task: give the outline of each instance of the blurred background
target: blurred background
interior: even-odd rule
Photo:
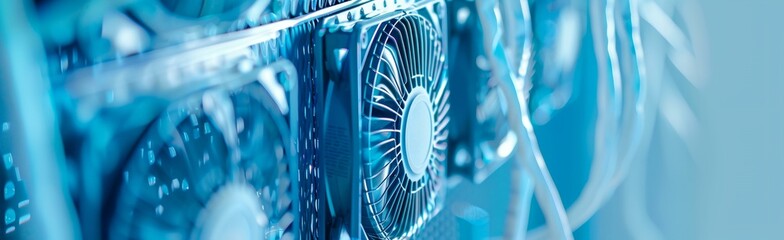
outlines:
[[[779,206],[784,200],[784,175],[780,174],[784,166],[784,107],[784,95],[780,93],[784,86],[784,45],[784,30],[773,25],[784,20],[784,16],[779,11],[784,8],[783,2],[757,0],[740,3],[733,1],[720,0],[716,1],[701,1],[706,28],[709,74],[700,102],[701,124],[703,134],[696,163],[696,213],[697,218],[696,231],[702,239],[775,239],[781,236],[780,228],[784,225],[784,207]]]

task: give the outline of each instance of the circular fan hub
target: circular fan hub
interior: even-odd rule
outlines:
[[[206,208],[200,213],[199,220],[203,227],[203,231],[199,239],[217,240],[220,239],[263,239],[265,235],[262,230],[266,228],[268,221],[267,216],[263,213],[255,193],[249,186],[237,184],[232,184],[222,188],[211,197]],[[199,236],[198,233],[193,236]]]
[[[425,89],[421,87],[416,87],[410,92],[406,102],[402,125],[403,143],[403,151],[405,171],[407,175],[411,180],[416,181],[422,178],[425,174],[430,158],[433,139],[433,115],[430,98]]]

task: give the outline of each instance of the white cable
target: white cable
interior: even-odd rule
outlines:
[[[650,143],[653,127],[662,97],[662,81],[649,81],[646,62],[640,32],[640,22],[645,21],[650,24],[657,33],[661,35],[671,48],[667,54],[672,62],[673,55],[682,54],[691,54],[690,46],[695,47],[685,36],[681,28],[674,24],[670,18],[661,7],[653,1],[643,0],[629,0],[630,6],[632,30],[631,34],[635,53],[635,58],[639,73],[640,83],[640,95],[635,103],[634,122],[629,135],[631,148],[623,152],[616,165],[616,170],[610,179],[609,184],[602,185],[597,189],[589,188],[587,184],[578,200],[569,208],[568,215],[572,229],[578,227],[590,218],[598,209],[607,200],[626,178],[636,158],[641,158],[640,154],[647,152],[647,147]],[[650,237],[661,237],[661,232],[657,231],[653,225],[639,219],[630,219],[635,221],[634,225],[646,225],[638,227],[646,229],[650,233]],[[692,74],[683,70],[684,66],[676,66],[677,70],[681,71],[694,86],[700,86],[699,72]],[[531,239],[541,239],[547,237],[547,232],[542,228],[532,230]],[[691,15],[692,19],[687,24],[700,20]],[[691,34],[690,38],[699,38],[699,34]],[[694,60],[686,67],[694,67]],[[699,30],[699,26],[690,28]],[[691,6],[687,0],[686,6]],[[697,57],[690,56],[693,60]],[[629,198],[623,200],[628,202]]]
[[[616,141],[615,146],[607,148],[597,147],[589,180],[578,198],[568,211],[571,228],[578,228],[588,220],[608,199],[626,176],[636,154],[640,152],[639,146],[646,145],[652,132],[653,121],[650,117],[649,109],[656,109],[656,101],[649,98],[658,96],[658,84],[650,84],[646,79],[644,56],[639,33],[639,16],[637,0],[630,0],[629,8],[631,15],[631,24],[632,28],[631,35],[634,51],[635,63],[638,68],[638,75],[640,86],[640,91],[630,120],[633,125],[628,133],[631,147],[621,151],[620,157],[614,148],[618,146]],[[625,80],[620,78],[618,72],[619,66],[617,60],[613,61],[612,57],[618,53],[611,50],[615,47],[614,0],[609,0],[605,6],[605,19],[607,23],[607,31],[608,45],[607,54],[611,56],[610,63],[614,81]],[[600,118],[597,122],[597,145],[605,139],[600,135],[607,132],[602,130],[603,117],[615,115],[622,112],[622,107],[614,106],[615,111],[606,112],[602,113],[600,104]],[[544,239],[546,235],[545,229],[534,229],[531,234],[531,239]],[[600,19],[597,5],[592,5],[592,15],[594,19]],[[599,59],[600,73],[605,62]],[[592,26],[596,32],[598,27],[595,20]],[[597,52],[605,52],[600,46]],[[625,132],[620,132],[618,136],[623,136]],[[612,128],[614,124],[604,125]],[[615,100],[623,99],[618,96]],[[595,44],[602,43],[595,40]]]
[[[528,113],[527,104],[520,104],[527,99],[524,89],[524,82],[514,76],[507,61],[507,57],[501,44],[501,35],[498,22],[496,1],[476,1],[478,11],[484,32],[484,44],[486,52],[493,55],[489,58],[493,64],[493,74],[499,81],[506,97],[507,105],[511,107],[508,115],[510,128],[519,136],[528,141],[518,141],[517,146],[518,151],[525,149],[529,150],[534,157],[530,158],[522,154],[515,154],[515,160],[519,167],[523,167],[532,177],[537,200],[540,204],[554,238],[558,239],[569,240],[573,239],[572,232],[568,225],[568,220],[563,205],[556,187],[550,175],[539,148]],[[510,226],[525,231],[526,226]]]

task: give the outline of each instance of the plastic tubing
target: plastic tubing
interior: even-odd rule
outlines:
[[[630,36],[632,48],[633,62],[638,71],[631,80],[640,84],[639,92],[635,93],[634,110],[629,119],[633,124],[628,132],[630,143],[628,150],[617,151],[617,142],[610,142],[614,144],[606,147],[597,147],[594,162],[589,180],[577,200],[569,209],[567,213],[572,228],[578,228],[590,218],[612,194],[628,174],[631,164],[640,152],[647,148],[639,146],[646,146],[652,132],[653,114],[649,113],[650,109],[656,109],[655,100],[650,99],[658,94],[658,88],[647,81],[646,76],[643,50],[639,30],[639,21],[638,0],[629,0],[629,8],[631,16],[631,33],[619,30],[622,35]],[[608,45],[606,51],[611,58],[609,62],[614,81],[623,80],[617,72],[620,67],[617,60],[613,61],[611,57],[618,52],[609,48],[615,48],[615,17],[614,12],[615,0],[607,0],[604,10],[606,16]],[[602,109],[607,107],[607,102],[600,99],[600,115],[611,115],[623,113],[622,106],[614,105],[610,110]],[[530,235],[531,239],[547,239],[547,233],[544,228],[533,229]],[[592,5],[592,16],[597,19],[599,5]],[[621,131],[614,141],[616,141],[627,132]],[[599,130],[602,116],[597,124],[597,132],[602,132]],[[604,137],[597,135],[596,141],[601,141]],[[598,27],[594,21],[593,26],[595,33]],[[619,100],[623,98],[616,96],[614,100]],[[599,60],[601,68],[603,61]],[[599,93],[604,94],[601,88]],[[600,40],[595,43],[600,44]]]
[[[527,105],[521,104],[526,98],[523,83],[510,69],[502,44],[497,15],[496,1],[476,1],[478,13],[484,30],[484,44],[486,52],[492,54],[490,58],[493,65],[492,74],[501,82],[500,86],[506,97],[506,102],[511,108],[508,115],[510,127],[513,131],[528,141],[518,141],[517,150],[529,149],[533,157],[528,157],[523,154],[515,154],[515,161],[518,167],[514,170],[516,171],[523,167],[532,178],[534,185],[534,191],[538,201],[542,207],[543,212],[546,217],[553,239],[573,240],[572,232],[569,226],[565,211],[557,189],[552,179],[539,149],[537,140],[535,136],[527,109]],[[526,226],[506,226],[517,230],[525,232]],[[523,193],[527,191],[513,191],[512,194]],[[515,172],[512,176],[521,176],[520,172]],[[515,199],[521,196],[511,196]]]

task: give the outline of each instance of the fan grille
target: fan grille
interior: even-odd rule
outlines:
[[[286,141],[280,133],[286,129],[278,126],[272,116],[254,96],[263,91],[259,85],[252,85],[241,91],[231,94],[225,102],[216,102],[211,104],[227,104],[233,112],[229,118],[236,131],[232,133],[215,122],[217,117],[207,113],[202,101],[191,101],[162,114],[159,121],[151,126],[132,154],[124,172],[115,218],[113,222],[113,237],[141,239],[158,239],[165,236],[184,238],[218,236],[221,226],[232,226],[220,221],[231,218],[227,214],[244,215],[246,219],[258,220],[257,224],[248,224],[248,231],[275,238],[292,238],[295,191],[292,187],[291,171],[296,171],[289,164],[285,145]],[[237,208],[236,204],[241,202],[246,211]],[[226,209],[234,209],[233,213],[225,213]]]
[[[445,164],[449,117],[447,80],[444,63],[445,59],[440,32],[430,21],[420,15],[410,14],[380,24],[369,46],[369,53],[361,74],[363,78],[363,112],[361,121],[363,173],[363,202],[364,206],[363,225],[369,238],[408,238],[421,229],[437,210],[438,195],[444,186]],[[423,103],[427,110],[421,110]],[[420,109],[412,111],[408,108]]]

